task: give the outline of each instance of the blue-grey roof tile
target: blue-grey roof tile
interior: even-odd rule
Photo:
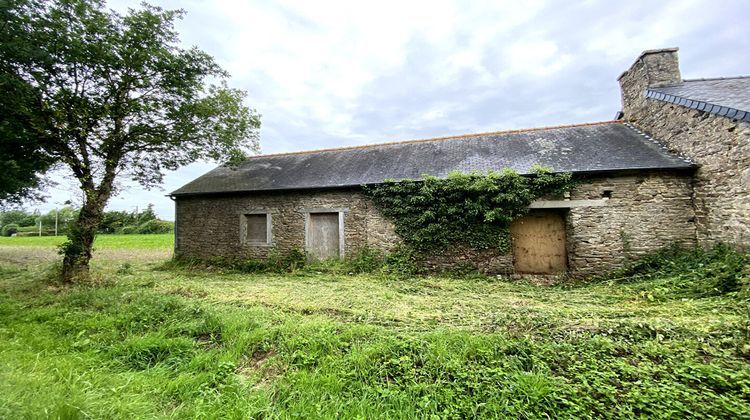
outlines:
[[[741,111],[750,113],[750,76],[741,77],[687,80],[676,84],[665,86],[647,88],[648,97],[685,106],[731,118],[742,119],[736,116]],[[731,110],[735,110],[735,117],[731,116]],[[690,102],[698,103],[697,107]]]
[[[689,169],[694,166],[682,158],[666,151],[656,142],[628,125],[615,121],[602,123],[522,131],[501,132],[381,144],[306,152],[251,157],[235,169],[220,166],[173,192],[177,195],[338,187],[380,183],[388,179],[419,179],[423,174],[444,177],[451,171],[470,172],[484,172],[510,168],[527,175],[535,164],[552,167],[554,171],[579,173],[605,171],[669,169]]]

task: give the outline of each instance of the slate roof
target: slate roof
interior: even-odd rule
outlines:
[[[389,179],[419,179],[423,173],[444,178],[450,171],[481,172],[511,168],[522,174],[527,174],[534,163],[549,166],[558,172],[590,173],[595,172],[662,169],[677,170],[691,169],[695,166],[688,160],[668,152],[651,138],[627,124],[617,121],[535,129],[487,133],[322,150],[251,157],[235,169],[220,166],[173,192],[172,196],[238,192],[340,187],[379,183]]]
[[[677,84],[659,87],[651,87],[646,90],[646,96],[652,98],[716,114],[741,121],[750,122],[750,76],[741,76],[742,77],[687,80]]]

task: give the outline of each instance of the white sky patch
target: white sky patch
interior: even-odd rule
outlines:
[[[153,2],[168,9],[183,8],[188,14],[177,26],[186,47],[195,45],[212,55],[231,75],[230,86],[248,90],[247,105],[262,113],[261,146],[263,153],[291,151],[456,134],[611,119],[620,106],[619,91],[615,79],[645,49],[679,46],[684,78],[750,74],[750,57],[741,46],[750,34],[744,17],[750,14],[750,3],[742,1],[713,1],[710,6],[697,0],[635,1],[612,6],[612,2],[512,1],[465,2],[458,0],[422,1],[251,1],[157,0]],[[153,203],[160,217],[173,219],[173,203],[164,195],[213,168],[215,163],[199,162],[166,175],[163,188],[147,191],[126,182],[118,197],[111,199],[109,209],[130,210]],[[72,189],[51,189],[48,204],[36,206],[45,211],[68,198]],[[109,6],[119,11],[139,7],[140,0],[111,0]]]

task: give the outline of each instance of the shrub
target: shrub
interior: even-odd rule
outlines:
[[[307,261],[307,256],[300,248],[295,247],[285,253],[282,253],[275,249],[271,252],[265,261],[265,267],[264,271],[268,271],[277,273],[292,272],[304,267]]]
[[[124,226],[117,231],[118,234],[133,234],[137,233],[138,226],[128,225],[128,226]]]
[[[136,233],[141,234],[151,234],[168,233],[174,230],[174,223],[157,219],[152,219],[145,222],[138,226]]]
[[[385,258],[385,262],[383,271],[388,274],[392,274],[405,277],[420,274],[424,271],[417,253],[410,247],[403,245],[399,245],[390,252],[389,252]]]
[[[643,286],[651,292],[649,296],[666,297],[704,297],[737,292],[750,286],[750,254],[720,243],[710,248],[687,248],[676,246],[670,247],[628,263],[609,277],[616,278],[618,282],[632,282],[638,280],[654,280]]]
[[[344,259],[344,269],[349,273],[371,273],[382,269],[385,263],[385,254],[380,250],[364,246],[358,250],[355,254]]]
[[[19,226],[16,224],[11,223],[4,226],[3,227],[1,232],[2,236],[9,237],[18,232]]]
[[[401,245],[386,253],[379,250],[367,247],[360,248],[355,254],[339,260],[335,259],[308,263],[307,255],[299,248],[295,247],[286,252],[275,249],[270,252],[266,259],[249,259],[218,257],[203,258],[177,257],[165,264],[160,268],[167,270],[174,268],[200,269],[205,268],[220,268],[249,273],[288,273],[303,269],[337,274],[362,273],[380,273],[402,277],[415,276],[423,272],[418,253],[409,247]]]

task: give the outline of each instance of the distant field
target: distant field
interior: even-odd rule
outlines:
[[[122,235],[100,235],[96,237],[95,247],[99,249],[172,249],[174,242],[174,236],[171,232],[167,234]],[[0,237],[0,247],[10,246],[23,247],[55,247],[64,242],[66,238],[65,236],[42,236],[40,237]]]
[[[172,255],[174,240],[174,234],[117,235],[101,235],[97,236],[94,247],[94,263],[98,264],[122,261],[151,261],[167,259]],[[60,258],[57,247],[67,239],[63,236],[44,236],[40,237],[0,237],[0,263],[5,262],[16,264],[32,264],[40,262],[52,262]]]

